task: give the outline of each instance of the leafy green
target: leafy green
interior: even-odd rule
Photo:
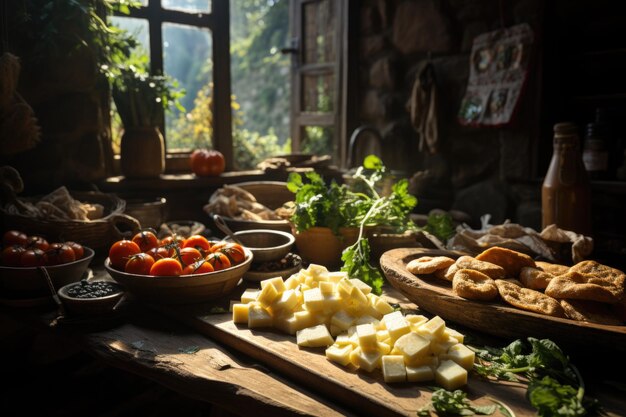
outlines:
[[[444,243],[455,234],[455,229],[453,219],[449,213],[430,213],[427,219],[427,224],[422,228],[426,231],[438,238],[442,242]]]
[[[430,404],[417,412],[418,416],[428,416],[431,409],[442,415],[456,415],[467,416],[476,414],[483,415],[491,415],[499,408],[495,405],[481,406],[472,405],[470,401],[466,398],[467,394],[461,390],[449,391],[442,389],[438,389],[433,392]]]
[[[340,270],[348,272],[351,277],[359,278],[373,287],[375,293],[380,294],[384,280],[379,270],[370,264],[370,246],[365,234],[365,228],[375,226],[386,226],[397,233],[416,228],[408,216],[417,203],[417,199],[408,192],[408,180],[403,179],[392,185],[389,195],[381,196],[377,190],[377,186],[384,177],[385,168],[380,158],[370,155],[365,158],[363,165],[357,169],[352,178],[353,182],[350,188],[345,184],[339,185],[333,180],[328,186],[320,175],[313,172],[305,173],[304,179],[299,173],[290,173],[286,187],[295,194],[295,209],[290,219],[297,231],[301,232],[312,227],[329,227],[337,236],[341,227],[359,227],[359,235],[357,241],[351,246],[345,249],[342,255],[343,266]]]
[[[583,379],[577,369],[556,343],[548,339],[527,338],[528,344],[518,339],[502,349],[491,348],[473,349],[478,359],[473,368],[479,375],[511,381],[519,381],[518,375],[523,376],[527,382],[528,386],[526,395],[532,406],[536,408],[540,417],[570,416],[582,416],[599,408],[597,400],[585,397],[585,388]]]

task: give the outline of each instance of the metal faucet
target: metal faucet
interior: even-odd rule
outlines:
[[[348,155],[347,168],[349,169],[353,167],[354,153],[357,140],[361,137],[361,134],[367,132],[374,136],[377,141],[378,146],[382,151],[382,136],[379,131],[375,126],[371,125],[362,125],[354,130],[350,138],[349,142]]]

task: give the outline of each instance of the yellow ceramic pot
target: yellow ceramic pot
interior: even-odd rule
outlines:
[[[296,246],[300,255],[306,262],[318,264],[326,266],[330,270],[336,270],[341,264],[341,256],[344,249],[355,243],[358,237],[359,229],[355,227],[353,228],[340,228],[340,236],[336,236],[329,227],[313,227],[302,232],[294,232]]]

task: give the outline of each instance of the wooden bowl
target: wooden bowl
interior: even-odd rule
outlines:
[[[49,294],[50,290],[47,281],[45,277],[38,267],[14,267],[0,266],[0,289],[16,294],[23,293],[40,293]],[[56,290],[70,283],[78,281],[82,278],[89,264],[94,256],[94,250],[84,245],[84,257],[73,262],[58,265],[41,267],[46,269]]]
[[[124,294],[123,288],[118,284],[113,282],[105,281],[107,285],[112,286],[114,292],[108,295],[89,298],[80,298],[72,295],[70,290],[86,285],[91,285],[100,281],[81,281],[68,284],[60,288],[57,293],[64,306],[69,313],[79,315],[90,315],[105,314],[113,312],[113,309],[118,303]]]
[[[242,263],[226,269],[203,274],[174,276],[156,276],[132,274],[117,270],[112,267],[108,258],[105,261],[104,266],[113,279],[120,284],[130,293],[141,299],[164,304],[189,304],[207,301],[227,295],[234,289],[248,270],[253,259],[253,254],[249,249],[244,248],[246,259]]]
[[[295,233],[295,242],[298,252],[304,261],[325,266],[330,270],[335,268],[341,265],[341,258],[343,250],[357,241],[359,232],[359,228],[340,228],[340,238],[334,234],[330,228],[326,227],[313,227],[301,232]]]

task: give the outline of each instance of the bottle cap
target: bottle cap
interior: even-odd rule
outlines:
[[[575,123],[569,122],[562,122],[554,125],[554,133],[560,135],[576,135],[578,132],[578,127]]]

